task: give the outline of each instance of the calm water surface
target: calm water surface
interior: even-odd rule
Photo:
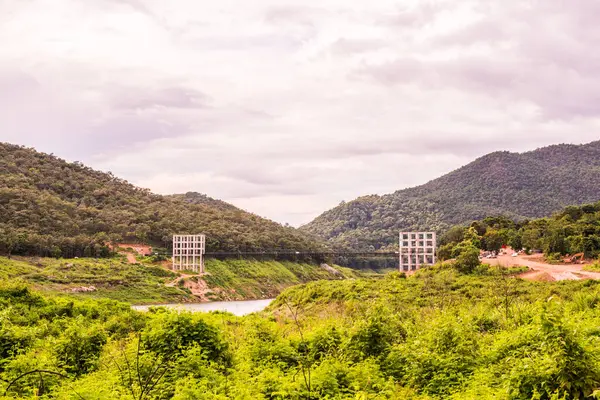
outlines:
[[[267,299],[265,300],[233,301],[210,302],[206,303],[180,303],[160,305],[160,307],[165,307],[173,309],[195,312],[226,311],[238,316],[246,315],[255,312],[261,311],[267,307],[274,299]],[[144,305],[132,306],[133,309],[140,311],[145,311],[154,306]]]

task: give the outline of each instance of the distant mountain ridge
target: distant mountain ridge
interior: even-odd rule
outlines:
[[[107,243],[122,240],[148,242],[160,245],[168,245],[172,234],[206,233],[207,237],[207,251],[260,251],[265,250],[316,251],[323,250],[322,242],[296,230],[239,209],[234,206],[198,193],[188,193],[183,195],[161,196],[133,185],[108,173],[96,171],[78,162],[71,163],[33,149],[0,142],[0,253],[64,256],[98,256],[106,252]]]
[[[463,167],[420,186],[402,190],[383,196],[374,195],[362,197],[340,205],[324,213],[300,229],[319,236],[338,246],[352,248],[380,248],[396,244],[399,230],[419,230],[424,229],[441,231],[455,224],[467,223],[488,216],[503,215],[517,219],[544,217],[569,205],[597,202],[600,198],[600,140],[584,145],[554,145],[523,153],[495,152],[484,156]]]

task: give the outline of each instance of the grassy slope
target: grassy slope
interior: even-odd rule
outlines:
[[[35,288],[42,291],[52,293],[66,293],[79,297],[107,298],[136,303],[188,301],[191,296],[180,288],[168,288],[164,284],[174,279],[177,275],[154,265],[132,265],[121,259],[86,259],[60,260],[45,258],[28,258],[8,259],[0,256],[0,278],[5,279],[21,279]],[[96,292],[82,293],[73,293],[72,288],[86,287],[93,286],[97,288]]]
[[[187,278],[185,283],[172,287],[164,286],[176,279],[179,275],[155,265],[145,263],[132,265],[119,258],[109,259],[84,259],[60,260],[45,258],[26,258],[8,259],[0,256],[0,279],[5,280],[21,279],[36,289],[53,294],[67,294],[78,297],[95,298],[109,298],[138,304],[201,301],[186,287],[193,281],[199,281],[197,277]],[[357,272],[336,266],[341,275],[335,275],[315,265],[286,262],[233,260],[224,261],[208,260],[206,266],[208,274],[203,277],[209,290],[206,298],[212,300],[233,300],[256,299],[274,297],[286,288],[298,284],[321,279],[340,279],[358,277]],[[98,290],[93,292],[73,293],[72,289],[93,286]]]
[[[319,280],[345,279],[358,277],[358,272],[353,270],[336,266],[335,270],[339,271],[339,275],[335,275],[317,265],[287,262],[265,261],[230,260],[225,261],[207,260],[206,269],[208,274],[203,278],[210,288],[219,288],[214,291],[212,298],[233,300],[271,298],[276,296],[285,288],[298,284]]]

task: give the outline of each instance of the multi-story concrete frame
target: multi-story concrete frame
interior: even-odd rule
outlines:
[[[174,271],[179,271],[186,270],[193,271],[197,273],[204,273],[205,235],[173,235],[173,248],[172,267]]]
[[[401,232],[399,238],[399,259],[400,271],[413,271],[421,268],[422,266],[435,264],[436,260],[435,252],[437,244],[436,232]]]

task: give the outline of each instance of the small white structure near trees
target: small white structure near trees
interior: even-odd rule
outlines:
[[[419,269],[423,266],[435,264],[436,260],[435,252],[437,245],[436,232],[401,232],[399,238],[399,266],[401,272],[412,271]]]
[[[173,235],[173,245],[172,268],[175,271],[181,271],[186,270],[193,271],[197,273],[204,273],[205,235],[199,234],[201,235]]]

